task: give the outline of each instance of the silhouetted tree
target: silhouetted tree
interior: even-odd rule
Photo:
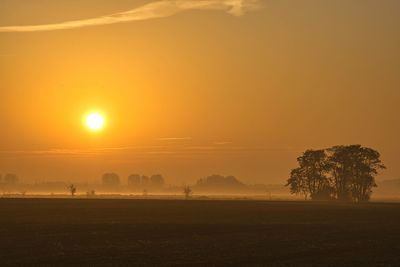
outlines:
[[[355,202],[361,202],[369,200],[372,192],[372,188],[377,186],[375,182],[375,178],[380,170],[386,168],[381,161],[379,152],[370,148],[363,147],[360,145],[352,145],[348,146],[336,146],[327,150],[332,154],[329,158],[329,163],[331,167],[336,197],[340,200],[345,201],[353,200]]]
[[[185,199],[189,199],[193,193],[192,189],[188,186],[184,186],[183,192],[185,197]]]
[[[332,192],[330,184],[327,175],[329,171],[329,165],[327,162],[327,156],[324,150],[308,150],[303,153],[303,155],[297,159],[299,167],[291,171],[291,175],[288,181],[287,185],[290,186],[291,193],[304,194],[306,198],[309,195],[313,200],[320,199],[330,199]]]
[[[73,196],[74,196],[76,192],[77,189],[76,188],[74,184],[70,184],[69,187],[68,187],[72,197]]]
[[[290,190],[291,194],[304,195],[305,199],[307,199],[309,194],[308,186],[307,185],[308,183],[302,169],[300,168],[296,168],[291,171],[291,173],[290,177],[287,182],[286,186],[290,186]]]
[[[299,167],[292,170],[286,186],[290,186],[291,193],[308,195],[313,199],[329,199],[333,197],[342,201],[349,201],[360,202],[369,200],[372,192],[372,188],[376,186],[375,178],[379,171],[385,168],[380,159],[380,154],[375,150],[357,145],[350,145],[348,146],[336,146],[326,150],[307,150],[302,156],[297,159]]]
[[[148,196],[148,192],[147,189],[144,189],[142,193],[143,196],[146,197]]]
[[[86,192],[87,197],[94,197],[96,194],[95,190],[91,190]]]

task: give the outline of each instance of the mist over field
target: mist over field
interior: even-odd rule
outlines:
[[[0,266],[204,266],[339,267],[400,266],[400,125],[398,117],[400,113],[400,0],[346,0],[342,1],[292,0],[0,0]]]
[[[396,1],[350,0],[345,3],[308,0],[208,1],[173,1],[129,0],[113,1],[23,0],[0,2],[0,92],[0,173],[16,173],[26,184],[38,181],[64,181],[96,183],[103,173],[116,172],[125,177],[132,173],[161,173],[173,184],[193,184],[200,178],[213,174],[232,175],[249,184],[284,184],[299,155],[307,149],[327,148],[336,145],[360,144],[378,150],[388,168],[378,176],[379,180],[400,179],[400,168],[397,162],[399,147],[398,137],[400,132],[397,116],[399,112],[399,51],[400,39],[398,31],[400,3]],[[101,131],[90,128],[85,120],[92,113],[101,115],[103,122]],[[48,27],[53,24],[51,31],[13,32],[31,27]],[[144,18],[171,13],[175,15],[130,22],[136,15]],[[113,23],[83,27],[93,20]],[[62,29],[57,26],[74,24],[79,28]]]

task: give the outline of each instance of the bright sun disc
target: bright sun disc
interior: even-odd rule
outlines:
[[[101,130],[104,126],[104,118],[101,114],[97,113],[92,113],[88,115],[86,119],[86,124],[89,129],[95,131]]]

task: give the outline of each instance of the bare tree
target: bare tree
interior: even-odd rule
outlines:
[[[95,190],[91,190],[86,193],[87,197],[94,197],[96,194]]]
[[[183,192],[185,197],[185,199],[189,199],[192,195],[193,193],[192,189],[188,186],[184,186]]]
[[[68,188],[69,188],[69,192],[71,193],[71,196],[75,196],[76,190],[77,190],[75,185],[74,184],[70,184]]]

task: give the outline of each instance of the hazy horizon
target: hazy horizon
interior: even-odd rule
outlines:
[[[200,5],[198,1],[104,0],[2,0],[0,6],[0,174],[17,173],[22,182],[46,181],[69,181],[98,182],[104,172],[117,172],[123,179],[133,173],[150,175],[160,173],[173,184],[192,183],[211,174],[233,175],[245,183],[283,184],[296,164],[296,158],[306,149],[326,148],[342,144],[361,144],[379,151],[388,169],[377,177],[377,181],[400,178],[398,159],[400,128],[398,116],[400,112],[400,32],[400,0],[363,0],[329,1],[309,0],[209,1]],[[90,132],[83,122],[85,115],[94,111],[102,113],[105,119],[105,128],[98,132]]]

